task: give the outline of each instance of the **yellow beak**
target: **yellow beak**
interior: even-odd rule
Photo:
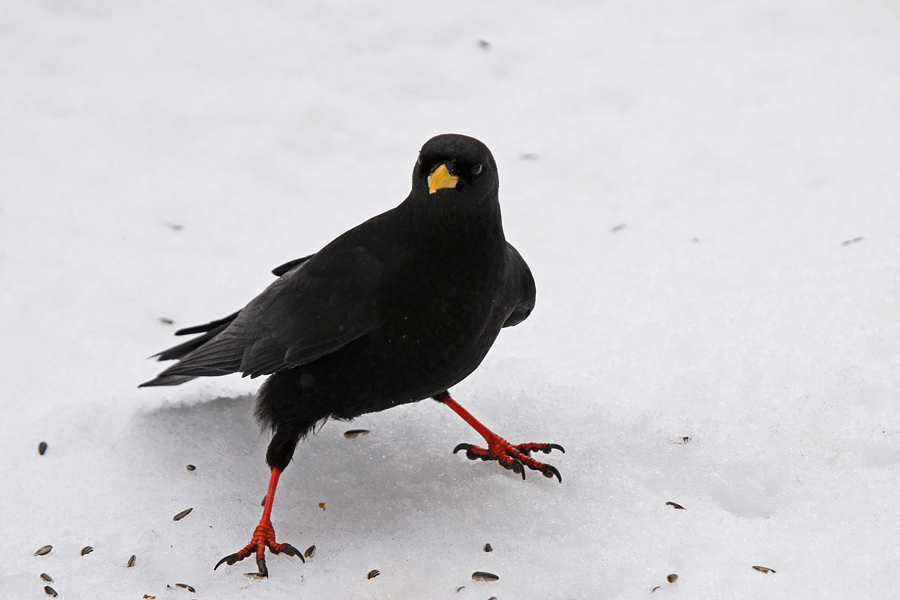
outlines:
[[[451,188],[455,188],[459,178],[450,174],[446,164],[441,164],[428,178],[428,183],[430,191],[429,194],[434,194],[438,189]]]

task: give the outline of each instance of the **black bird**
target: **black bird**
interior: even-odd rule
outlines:
[[[219,561],[231,565],[255,552],[260,575],[266,576],[265,549],[303,558],[293,545],[276,542],[270,518],[278,478],[291,460],[298,441],[308,435],[318,422],[331,418],[344,420],[431,397],[453,409],[486,439],[486,449],[462,443],[453,452],[465,450],[468,459],[494,460],[524,477],[525,466],[561,480],[558,469],[531,458],[530,451],[564,450],[557,444],[533,443],[513,445],[489,430],[451,398],[447,390],[475,371],[503,327],[516,325],[528,317],[535,304],[535,284],[530,270],[516,249],[504,239],[498,195],[498,172],[493,156],[483,143],[471,137],[447,134],[430,139],[422,148],[413,171],[411,192],[404,202],[344,233],[315,254],[286,263],[272,271],[279,278],[240,311],[204,325],[182,329],[176,335],[203,334],[157,355],[160,360],[180,359],[143,386],[177,385],[200,376],[216,376],[238,372],[251,377],[270,375],[258,391],[256,417],[274,433],[265,456],[272,473],[262,517],[249,545]]]

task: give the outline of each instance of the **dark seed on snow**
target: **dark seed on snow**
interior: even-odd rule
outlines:
[[[38,447],[38,451],[40,455],[44,455],[46,451],[48,446],[47,443],[42,441],[43,442],[40,442]]]
[[[127,563],[126,567],[128,568],[133,567],[136,561],[136,555],[131,555]]]
[[[267,496],[264,496],[262,500],[260,505],[264,507],[267,499]]]
[[[48,554],[52,549],[52,545],[45,545],[37,550],[34,554],[36,556],[42,556]]]
[[[244,573],[244,576],[249,578],[252,579],[267,579],[267,576],[257,572],[251,572],[247,573]]]
[[[182,588],[192,593],[195,593],[196,591],[193,587],[187,584],[179,583],[175,583],[176,587]]]
[[[54,598],[58,596],[57,592],[51,587],[49,585],[44,587],[44,590],[46,594]]]
[[[192,464],[189,464],[185,466],[188,471],[194,471],[196,470],[196,466]]]
[[[93,547],[89,546],[85,546],[85,547],[81,549],[80,553],[83,557],[84,556],[90,553],[94,550]]]
[[[380,575],[380,570],[379,572],[376,568],[375,570],[371,570],[367,575],[367,579],[372,579]]]
[[[767,567],[759,566],[753,566],[752,568],[758,571],[765,573],[776,573],[776,571]]]
[[[499,576],[492,573],[486,572],[477,571],[472,574],[472,579],[476,581],[480,581],[491,582],[499,580]]]
[[[349,430],[344,433],[345,438],[353,438],[370,433],[370,430],[362,429],[355,429],[353,430]]]
[[[316,546],[312,545],[304,552],[304,556],[307,558],[312,558],[315,554],[316,550]]]
[[[188,515],[193,509],[192,508],[188,508],[174,516],[173,519],[174,521],[178,521],[182,519]]]
[[[660,586],[655,586],[655,587],[651,589],[651,593],[652,593],[660,589],[662,587]]]
[[[675,583],[678,579],[678,575],[676,574],[671,574],[667,576],[667,581],[670,583]]]
[[[683,506],[674,502],[668,501],[670,502],[666,502],[666,505],[671,506],[676,509],[685,510]]]
[[[458,593],[462,590],[465,589],[465,586],[461,586],[457,588],[456,592]]]
[[[484,552],[491,552],[494,550],[493,549],[490,543],[486,543],[483,548]]]
[[[54,582],[53,581],[52,577],[45,573],[41,573],[40,578],[44,581],[50,583]]]
[[[492,596],[492,597],[487,600],[498,600],[496,596]]]

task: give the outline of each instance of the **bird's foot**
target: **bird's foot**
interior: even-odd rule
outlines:
[[[549,443],[526,443],[515,445],[496,435],[494,439],[488,440],[488,449],[461,442],[454,450],[454,454],[464,449],[469,460],[497,460],[503,467],[521,475],[525,480],[525,467],[541,472],[547,478],[557,477],[561,484],[561,476],[559,472],[554,466],[540,462],[530,456],[531,451],[541,451],[548,455],[554,449],[566,452],[561,445]]]
[[[290,556],[300,557],[301,561],[305,562],[303,554],[291,545],[287,543],[276,543],[274,529],[270,521],[262,520],[256,529],[250,543],[239,551],[223,558],[215,565],[214,570],[223,563],[231,565],[243,560],[255,552],[257,565],[260,577],[268,577],[268,572],[265,560],[265,548],[268,547],[273,554],[284,553]]]

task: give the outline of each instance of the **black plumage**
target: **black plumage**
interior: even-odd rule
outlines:
[[[141,386],[176,385],[197,377],[240,373],[249,377],[269,376],[258,392],[256,415],[274,433],[266,457],[275,479],[291,460],[296,445],[321,419],[345,419],[432,397],[461,413],[446,391],[469,375],[482,361],[502,328],[523,322],[535,305],[535,283],[526,262],[504,236],[498,197],[499,180],[495,160],[486,146],[472,137],[443,134],[428,141],[422,149],[413,172],[411,193],[402,204],[344,233],[315,254],[285,264],[272,271],[280,277],[236,314],[176,333],[202,335],[158,354],[159,359],[180,361]],[[525,474],[522,464],[559,477],[557,470],[527,457],[528,451],[557,445],[537,445],[511,457],[502,450],[466,447],[470,458],[494,459]],[[250,544],[256,551],[261,573],[266,569],[260,544]]]

